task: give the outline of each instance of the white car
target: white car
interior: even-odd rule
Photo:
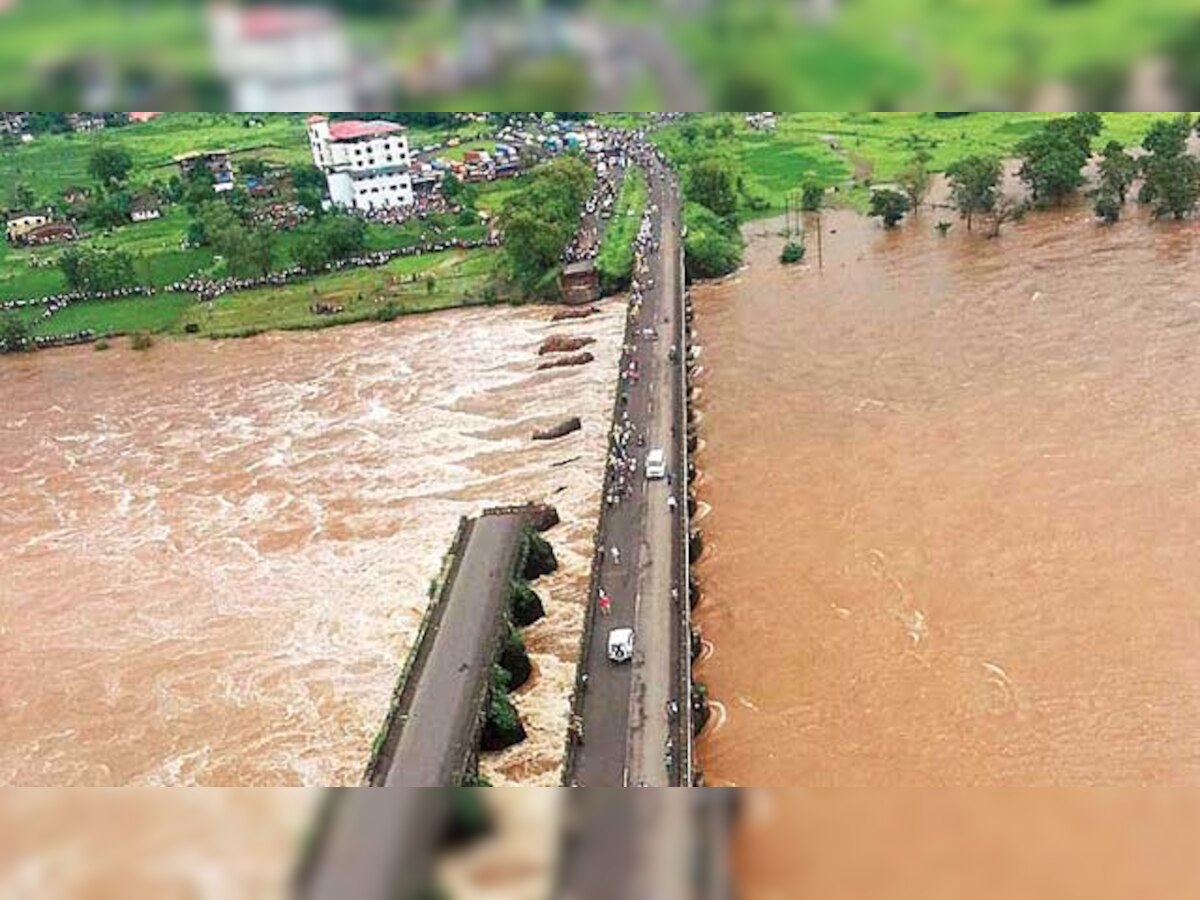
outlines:
[[[632,658],[634,647],[634,631],[630,628],[618,628],[610,631],[608,638],[608,658],[613,662],[618,663],[629,662]]]
[[[660,480],[666,477],[666,463],[664,450],[660,448],[652,449],[647,455],[645,467],[645,476],[647,480]]]

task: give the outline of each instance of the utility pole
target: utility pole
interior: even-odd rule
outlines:
[[[823,269],[822,233],[822,215],[819,207],[816,213],[817,227],[817,237],[818,265],[819,271]]]

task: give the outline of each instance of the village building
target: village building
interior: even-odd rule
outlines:
[[[63,189],[62,196],[65,203],[71,206],[85,202],[90,196],[90,189],[84,186],[72,185]]]
[[[28,123],[28,114],[24,112],[0,112],[0,134],[5,134],[20,135],[25,133]]]
[[[134,198],[130,210],[130,219],[134,222],[142,222],[161,218],[161,208],[156,198],[148,195],[142,195]]]
[[[213,190],[218,193],[230,190],[234,187],[234,177],[229,149],[203,151],[194,151],[174,156],[174,161],[179,167],[182,176],[187,180],[198,168],[207,168],[213,178]]]
[[[263,5],[245,8],[231,3],[217,3],[210,8],[209,23],[217,72],[229,83],[232,109],[261,112],[319,109],[356,109],[354,86],[355,59],[339,18],[330,10],[315,6]]]
[[[80,112],[67,114],[66,119],[72,130],[77,133],[86,133],[104,130],[107,124],[106,116],[102,113]]]
[[[10,244],[19,242],[36,229],[49,224],[53,220],[48,213],[28,212],[16,212],[9,214],[6,218],[6,226],[5,235]]]
[[[315,115],[308,119],[308,132],[314,164],[325,173],[331,201],[340,208],[368,212],[405,207],[415,203],[411,168],[412,160],[406,131],[403,126],[385,121],[330,121],[327,116]]]
[[[588,258],[564,265],[560,278],[560,287],[565,302],[569,305],[581,305],[597,301],[600,296],[600,283],[599,274],[594,259]]]

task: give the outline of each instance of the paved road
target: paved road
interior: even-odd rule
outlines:
[[[391,900],[411,894],[430,877],[442,824],[448,814],[448,794],[444,791],[427,791],[407,789],[364,790],[334,788],[326,799],[328,820],[307,872],[292,893],[297,900]]]
[[[732,882],[728,879],[729,849],[733,820],[728,789],[670,789],[626,791],[585,790],[569,792],[556,900],[730,900],[733,896]]]
[[[672,524],[685,508],[686,475],[670,468],[671,481],[648,482],[643,478],[644,454],[651,448],[665,448],[669,460],[679,459],[673,448],[684,438],[673,431],[682,401],[676,365],[670,361],[673,336],[680,334],[678,317],[682,314],[679,279],[679,203],[673,178],[660,171],[650,171],[650,201],[660,208],[653,224],[659,251],[650,256],[651,287],[646,291],[635,330],[655,329],[659,339],[636,338],[633,356],[642,374],[638,380],[621,385],[629,400],[622,407],[645,442],[632,441],[629,447],[639,460],[631,494],[615,506],[606,506],[600,528],[605,552],[598,583],[613,599],[611,614],[599,617],[581,663],[588,677],[582,703],[583,743],[577,750],[570,780],[582,786],[673,785],[679,774],[667,766],[664,753],[673,727],[666,708],[672,699],[682,708],[688,699],[677,696],[679,614],[672,597],[675,546]],[[607,632],[616,627],[634,627],[637,645],[633,664],[617,665],[607,659]],[[678,500],[674,513],[667,502],[673,493]],[[619,560],[610,553],[613,546],[619,549]]]
[[[499,633],[513,566],[522,536],[524,516],[517,514],[479,517],[473,524],[436,633],[430,633],[431,647],[426,663],[409,676],[418,682],[384,779],[385,786],[430,787],[450,784],[471,748],[475,719],[478,714],[480,690],[492,662],[492,652]]]

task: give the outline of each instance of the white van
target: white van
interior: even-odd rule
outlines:
[[[610,631],[608,638],[608,657],[612,662],[619,663],[631,661],[634,647],[634,631],[630,628],[618,628]]]
[[[647,480],[660,480],[665,478],[666,470],[665,451],[660,448],[654,448],[647,454],[645,468],[645,476]]]

